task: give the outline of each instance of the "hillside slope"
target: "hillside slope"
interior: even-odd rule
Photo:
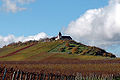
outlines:
[[[75,42],[76,41],[70,40],[66,41],[62,40],[60,40],[56,41],[45,42],[39,41],[30,41],[23,43],[21,42],[9,44],[8,46],[4,46],[4,47],[0,49],[0,61],[40,61],[48,59],[57,59],[55,58],[60,59],[58,58],[63,59],[61,58],[68,59],[105,59],[109,57],[110,58],[115,58],[116,56],[111,53],[109,53],[104,50],[97,47],[91,46],[87,46],[83,44]]]

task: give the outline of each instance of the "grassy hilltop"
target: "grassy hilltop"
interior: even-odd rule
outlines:
[[[84,45],[85,44],[78,43],[72,40],[58,40],[56,41],[45,42],[39,41],[29,41],[22,43],[23,42],[13,43],[8,45],[3,47],[4,48],[0,48],[0,61],[40,61],[50,59],[48,60],[56,59],[54,60],[61,59],[76,59],[81,60],[81,59],[83,60],[102,59],[115,58],[116,56],[111,53],[109,53],[104,50],[97,47],[92,46],[88,46]]]

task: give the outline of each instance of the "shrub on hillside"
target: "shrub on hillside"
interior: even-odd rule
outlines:
[[[84,55],[89,51],[86,49],[82,51],[81,55]]]
[[[67,50],[71,50],[73,48],[71,47],[67,47]]]
[[[74,47],[72,50],[72,54],[77,53],[79,52],[78,47]]]
[[[106,57],[116,58],[116,56],[111,53],[103,53],[103,56]]]
[[[61,52],[64,52],[66,50],[64,49],[66,48],[63,47],[59,48],[60,53]]]
[[[109,54],[106,56],[113,58],[117,57],[111,53],[107,53]]]
[[[64,45],[67,47],[69,47],[70,46],[68,42]]]
[[[103,53],[103,56],[106,57],[107,57],[107,53]]]

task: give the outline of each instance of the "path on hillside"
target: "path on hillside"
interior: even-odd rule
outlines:
[[[2,58],[6,57],[11,56],[21,51],[33,46],[34,45],[36,44],[32,44],[32,45],[27,46],[18,50],[15,51],[3,56],[0,56],[0,58]]]

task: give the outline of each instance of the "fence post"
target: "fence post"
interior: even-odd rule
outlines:
[[[44,74],[46,73],[41,73],[40,80],[45,80],[46,75]]]
[[[74,80],[74,79],[73,75],[70,75],[70,80]],[[87,80],[88,80],[88,79],[87,78]]]
[[[5,67],[3,78],[2,76],[2,80],[4,80],[6,76],[7,69]]]
[[[37,74],[37,80],[39,80],[39,74]]]
[[[33,80],[35,80],[35,78],[36,74],[33,75]]]
[[[43,80],[43,73],[39,74],[41,75],[40,78],[40,80]]]
[[[48,79],[46,80],[50,80],[50,74],[48,72]]]
[[[65,77],[68,79],[66,80],[70,80],[69,77],[69,76]]]
[[[61,80],[64,80],[64,75],[61,75]]]
[[[65,80],[71,80],[72,77],[70,75],[65,77],[68,78]]]
[[[50,73],[51,79],[49,80],[53,80],[53,75],[54,74]]]
[[[66,80],[68,80],[68,76],[66,74]]]
[[[28,73],[25,73],[25,80],[28,80]]]
[[[20,79],[21,80],[23,80],[23,72],[21,70]]]
[[[75,80],[75,76],[72,76],[72,80]],[[88,78],[88,80],[89,80],[89,79]]]
[[[20,70],[17,71],[16,80],[18,80],[20,76]]]
[[[69,77],[69,80],[73,79],[72,78],[71,74]]]
[[[59,73],[58,78],[60,80],[61,79],[61,75]]]
[[[43,76],[43,80],[47,79],[46,78],[46,74],[44,72]]]
[[[12,80],[15,80],[16,71],[14,71],[12,78]]]
[[[55,73],[55,80],[57,80],[57,75]]]
[[[32,74],[30,74],[30,79],[28,80],[32,80]]]

